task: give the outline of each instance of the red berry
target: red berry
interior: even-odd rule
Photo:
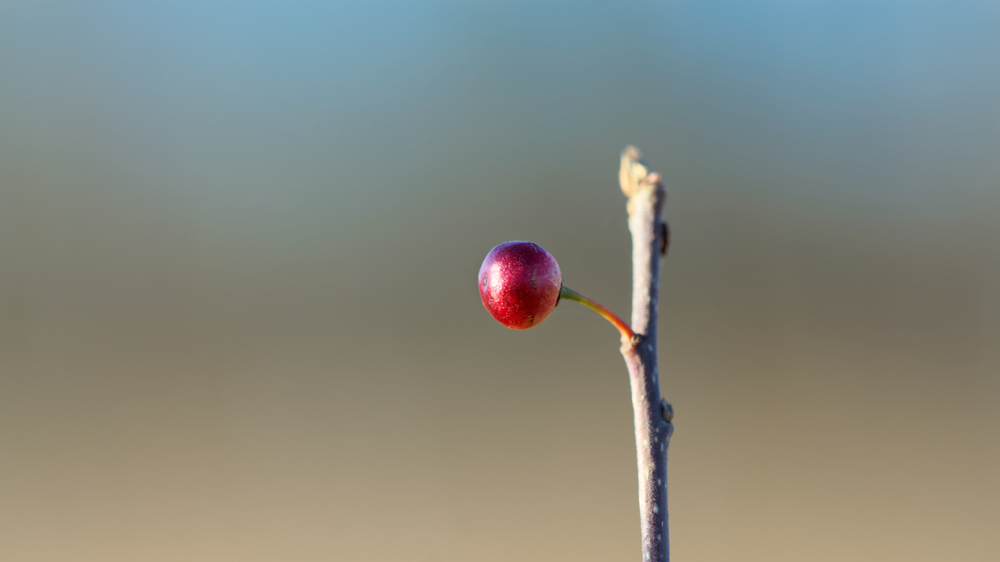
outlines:
[[[492,249],[486,257],[479,272],[479,290],[484,306],[497,321],[510,328],[521,330],[530,328],[542,322],[553,310],[558,302],[562,284],[560,268],[553,256],[535,243],[522,241],[511,241],[499,245]]]

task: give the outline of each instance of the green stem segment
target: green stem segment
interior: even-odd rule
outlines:
[[[576,301],[595,311],[614,325],[621,333],[626,340],[631,341],[634,339],[635,335],[631,327],[611,311],[591,299],[562,285],[561,289],[560,298]]]

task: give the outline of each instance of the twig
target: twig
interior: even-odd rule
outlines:
[[[621,350],[629,371],[636,438],[642,549],[644,562],[669,562],[669,553],[667,494],[667,450],[673,430],[671,405],[661,398],[658,377],[656,335],[661,252],[665,254],[668,232],[660,213],[666,197],[666,191],[658,174],[649,171],[637,148],[629,146],[621,155],[620,186],[628,199],[629,228],[633,238],[633,284],[632,327],[637,335],[630,341],[624,341]]]

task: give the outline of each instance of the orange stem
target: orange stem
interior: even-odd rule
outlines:
[[[580,303],[595,311],[614,325],[628,341],[632,341],[635,335],[630,326],[608,309],[589,298],[562,285],[560,297],[575,301]]]

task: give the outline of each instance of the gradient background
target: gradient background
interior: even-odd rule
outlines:
[[[536,240],[559,259],[567,284],[627,316],[629,312],[630,244],[617,176],[620,149],[634,142],[668,181],[673,247],[663,270],[661,346],[662,387],[677,411],[670,460],[671,539],[677,561],[996,561],[1000,551],[1000,4],[983,1],[818,1],[484,2],[423,3],[133,2],[3,2],[0,8],[0,559],[12,561],[464,561],[639,560],[638,514],[631,404],[617,333],[602,319],[571,302],[530,333],[507,331],[482,310],[474,278],[489,248],[510,239]]]

